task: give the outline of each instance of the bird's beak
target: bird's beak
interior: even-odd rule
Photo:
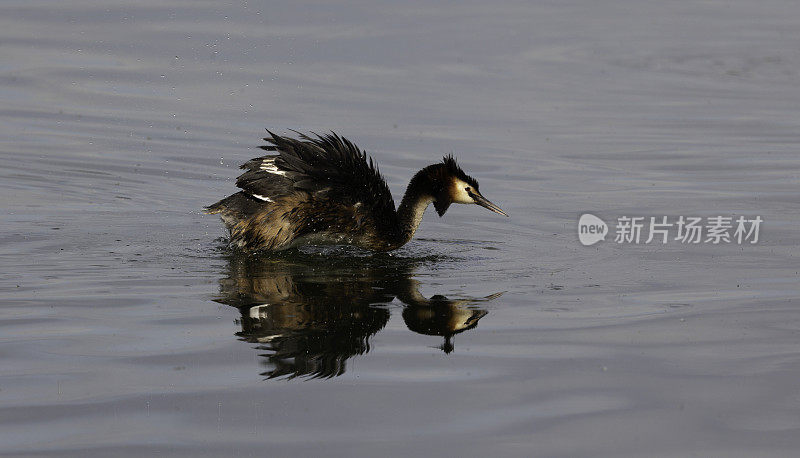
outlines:
[[[492,211],[506,216],[508,217],[509,215],[503,211],[500,207],[491,202],[480,194],[473,193],[472,197],[475,203]]]

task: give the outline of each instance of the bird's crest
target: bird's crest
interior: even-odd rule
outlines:
[[[443,157],[442,163],[449,174],[469,184],[477,189],[480,187],[476,179],[466,174],[461,167],[457,164],[456,160],[452,154],[450,154]]]

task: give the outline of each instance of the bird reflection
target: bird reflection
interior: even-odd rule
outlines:
[[[408,328],[412,331],[420,334],[442,336],[444,337],[444,342],[439,348],[449,355],[454,349],[453,341],[451,336],[476,327],[480,319],[488,313],[486,310],[468,307],[468,305],[476,300],[449,300],[446,296],[434,295],[428,300],[410,305],[403,310],[402,316]],[[489,300],[499,297],[503,293],[497,293],[482,299]]]
[[[439,348],[448,353],[453,351],[452,337],[456,334],[474,328],[487,311],[473,306],[478,301],[492,300],[502,293],[492,295],[485,298],[452,300],[438,294],[428,299],[419,293],[419,282],[411,278],[415,269],[425,260],[378,256],[361,258],[298,254],[290,257],[255,257],[232,255],[228,258],[228,276],[220,281],[220,295],[215,301],[239,308],[241,331],[236,333],[240,339],[257,345],[267,370],[261,374],[267,378],[288,377],[332,378],[345,373],[347,359],[370,351],[370,338],[385,327],[390,317],[392,304],[395,299],[404,307],[402,316],[409,329],[420,334],[443,336],[444,342]]]

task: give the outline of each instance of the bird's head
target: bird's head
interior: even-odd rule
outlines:
[[[433,205],[441,218],[452,203],[467,204],[476,204],[503,215],[508,216],[501,208],[488,200],[480,192],[477,180],[466,174],[458,165],[452,155],[444,156],[442,163],[426,167],[432,186]]]

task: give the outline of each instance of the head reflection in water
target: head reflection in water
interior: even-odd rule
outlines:
[[[264,362],[268,369],[261,374],[268,378],[302,376],[316,378],[331,378],[345,373],[347,359],[370,351],[370,338],[385,327],[390,317],[390,303],[396,298],[404,307],[402,315],[409,329],[417,333],[445,337],[441,349],[448,353],[453,351],[452,335],[476,327],[478,321],[488,312],[473,306],[478,301],[495,299],[499,294],[480,299],[454,300],[438,295],[427,299],[418,292],[418,282],[410,277],[420,261],[400,258],[340,258],[317,255],[300,255],[289,257],[254,258],[233,255],[229,259],[229,276],[220,281],[220,296],[216,301],[239,308],[241,313],[239,339],[257,344],[257,349],[264,351]]]
[[[453,335],[476,327],[480,319],[489,312],[483,310],[467,306],[476,300],[449,300],[446,296],[436,295],[427,300],[425,305],[410,305],[403,310],[402,316],[407,326],[410,330],[420,334],[441,336],[445,338],[444,342],[439,348],[449,354],[455,349],[451,339]],[[503,293],[497,293],[482,299],[489,300],[499,297]]]

